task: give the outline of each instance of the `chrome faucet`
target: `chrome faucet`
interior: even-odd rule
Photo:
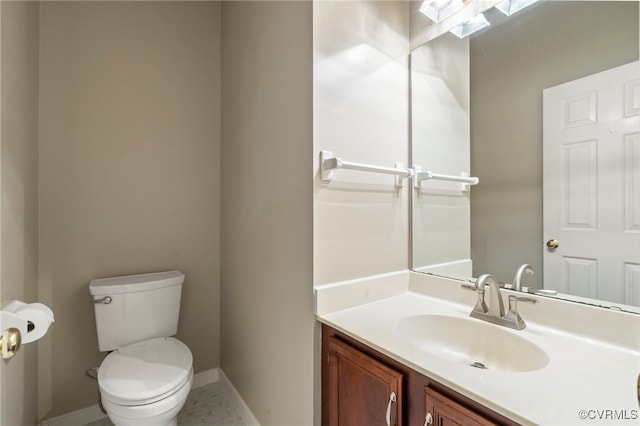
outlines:
[[[513,288],[517,291],[522,291],[522,279],[524,274],[532,275],[536,274],[532,266],[528,264],[522,264],[518,269],[515,275],[514,279]]]
[[[505,314],[503,301],[500,289],[500,285],[492,275],[488,274],[484,274],[479,277],[474,285],[462,284],[463,288],[476,291],[478,296],[476,303],[469,316],[496,324],[519,330],[525,329],[526,325],[517,311],[517,302],[523,302],[533,304],[537,301],[532,298],[509,295],[509,311]],[[486,304],[484,295],[485,293],[485,285],[489,285],[490,296],[489,305]]]

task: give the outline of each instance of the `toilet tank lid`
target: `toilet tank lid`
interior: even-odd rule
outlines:
[[[132,292],[144,291],[182,284],[185,278],[184,274],[179,271],[169,271],[165,272],[161,272],[142,274],[96,279],[90,281],[89,288],[91,295],[105,295]]]

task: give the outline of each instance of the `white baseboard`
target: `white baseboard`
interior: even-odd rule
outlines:
[[[41,426],[83,426],[107,417],[100,409],[96,403],[95,405],[69,413],[64,414],[60,416],[45,420],[40,423]]]
[[[82,409],[61,415],[41,422],[39,426],[84,426],[90,423],[103,419],[107,417],[100,409],[97,403],[95,405]],[[219,372],[221,373],[217,367],[194,374],[192,389],[204,386],[219,381]]]
[[[213,368],[194,374],[193,384],[192,385],[192,389],[193,389],[208,385],[219,381],[219,368]]]
[[[235,407],[246,426],[260,426],[260,424],[240,395],[233,385],[221,369],[219,369],[219,380],[221,385],[227,393],[232,403]]]

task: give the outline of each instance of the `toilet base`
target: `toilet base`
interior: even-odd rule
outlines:
[[[131,419],[121,418],[117,416],[108,415],[111,422],[116,426],[177,426],[177,415],[175,416],[167,423],[162,419],[151,420],[141,419],[145,422],[141,422],[140,419]]]
[[[110,421],[116,426],[177,426],[177,415],[172,418],[167,424],[163,419],[161,423],[159,423],[155,420],[148,422],[141,423],[138,419],[125,419],[114,416],[109,415]]]
[[[193,380],[193,372],[192,370],[189,379],[182,387],[168,397],[154,403],[137,406],[125,406],[112,403],[107,398],[102,398],[102,403],[111,422],[116,426],[177,426],[177,415],[184,405],[192,386]]]

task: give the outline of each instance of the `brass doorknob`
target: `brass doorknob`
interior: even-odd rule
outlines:
[[[13,357],[17,352],[21,345],[21,335],[20,331],[16,328],[7,328],[0,336],[0,356],[4,359],[8,359]]]
[[[547,241],[546,246],[551,249],[555,249],[559,247],[559,241],[555,239],[551,239]]]

